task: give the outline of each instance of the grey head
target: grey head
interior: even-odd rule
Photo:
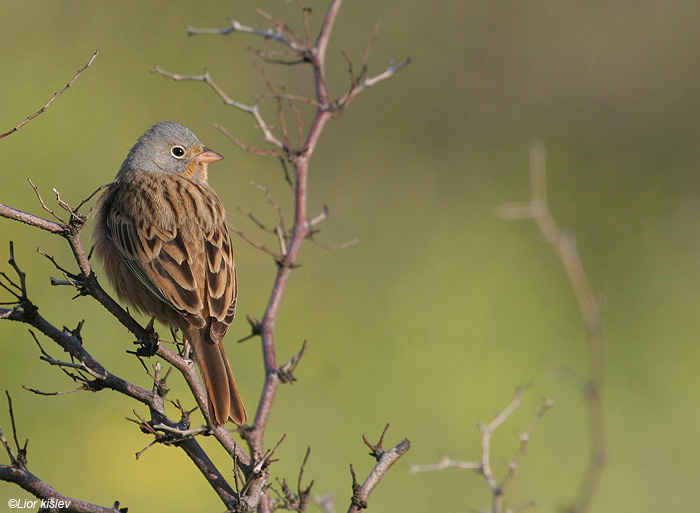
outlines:
[[[224,157],[215,152],[206,148],[190,130],[177,122],[167,121],[154,125],[142,135],[130,151],[117,176],[117,180],[129,173],[136,172],[163,172],[181,175],[199,182],[205,182],[207,178],[207,163],[215,162]]]

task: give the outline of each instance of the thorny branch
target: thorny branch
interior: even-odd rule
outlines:
[[[295,511],[302,513],[306,511],[308,505],[310,494],[314,483],[313,479],[306,487],[302,487],[302,482],[305,469],[312,449],[308,446],[299,471],[296,486],[296,492],[291,488],[285,479],[277,480],[280,490],[273,489],[278,498],[275,505],[275,509],[283,509],[289,511]]]
[[[556,253],[566,273],[580,310],[588,338],[589,358],[588,366],[589,370],[588,376],[580,376],[580,381],[584,384],[581,388],[588,405],[589,421],[588,425],[590,450],[588,466],[583,476],[574,502],[568,511],[572,513],[584,513],[588,508],[593,497],[607,460],[607,447],[603,398],[605,377],[605,355],[606,337],[604,324],[598,303],[584,269],[573,237],[561,230],[549,210],[546,189],[546,151],[543,143],[537,142],[530,147],[530,185],[531,197],[529,202],[506,204],[501,209],[501,215],[507,219],[531,219],[535,221],[541,233]]]
[[[387,424],[377,444],[373,446],[363,435],[363,441],[372,451],[370,454],[376,459],[377,463],[361,486],[357,481],[355,472],[352,464],[350,467],[353,493],[348,513],[356,513],[363,509],[367,508],[367,502],[372,492],[384,477],[393,464],[407,452],[410,448],[410,443],[408,439],[403,439],[394,447],[387,451],[383,450],[382,445],[384,437],[388,429],[389,425]]]

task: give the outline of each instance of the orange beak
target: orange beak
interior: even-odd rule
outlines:
[[[207,163],[212,163],[223,159],[223,156],[212,150],[205,147],[203,151],[194,158],[200,162]]]

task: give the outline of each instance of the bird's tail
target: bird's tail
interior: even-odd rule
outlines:
[[[207,394],[211,421],[218,426],[222,425],[230,420],[239,425],[245,424],[247,417],[246,411],[239,393],[222,343],[210,343],[204,335],[204,331],[192,327],[185,330],[185,334],[193,349],[202,375]]]

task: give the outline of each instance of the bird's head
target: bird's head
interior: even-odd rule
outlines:
[[[120,170],[120,174],[132,171],[163,172],[177,174],[198,182],[203,183],[207,181],[207,172],[208,164],[223,159],[221,155],[205,147],[189,129],[178,123],[169,121],[157,124],[152,127],[141,136],[129,153]]]

